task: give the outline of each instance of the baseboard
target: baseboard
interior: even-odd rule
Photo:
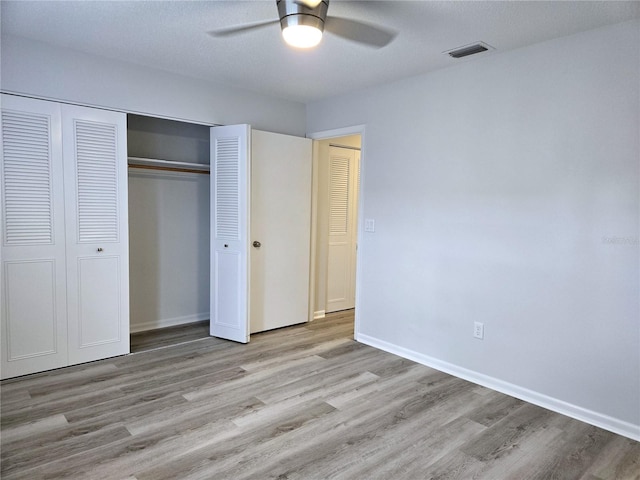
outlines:
[[[314,314],[313,319],[315,320],[325,318],[325,310],[315,311]]]
[[[211,317],[208,311],[207,312],[201,313],[183,316],[146,322],[134,324],[130,324],[130,333],[137,333],[139,332],[175,326],[191,323],[207,320]]]
[[[640,426],[611,417],[516,385],[416,352],[364,334],[356,333],[355,339],[359,342],[399,356],[491,389],[517,398],[553,411],[638,441],[640,441]]]

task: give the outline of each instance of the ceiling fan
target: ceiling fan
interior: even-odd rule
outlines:
[[[226,37],[241,34],[279,23],[281,27],[283,37],[289,45],[299,48],[310,48],[315,46],[321,41],[322,35],[325,30],[337,36],[376,48],[384,47],[395,38],[396,33],[392,30],[346,18],[331,16],[326,16],[330,0],[276,0],[279,17],[279,20],[271,20],[215,30],[207,33],[215,37]]]

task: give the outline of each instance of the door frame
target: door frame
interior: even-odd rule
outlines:
[[[360,164],[360,186],[358,194],[357,225],[356,273],[355,296],[355,311],[354,336],[356,340],[359,332],[360,318],[360,299],[361,267],[362,238],[364,230],[363,220],[364,188],[366,177],[365,159],[366,155],[366,126],[362,124],[333,129],[306,133],[306,137],[315,140],[324,140],[352,135],[360,135],[361,139]],[[312,177],[312,207],[311,230],[310,280],[309,303],[309,321],[314,321],[315,303],[316,276],[317,230],[318,190],[318,177],[316,157],[317,153],[314,141],[314,157]]]

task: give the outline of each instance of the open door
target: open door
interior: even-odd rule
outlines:
[[[248,237],[250,194],[249,183],[250,139],[251,129],[249,125],[211,127],[211,256],[210,335],[243,343],[249,342],[249,290]]]
[[[301,323],[308,321],[309,302],[312,160],[312,140],[304,138],[255,130],[252,131],[251,186],[251,212],[250,233],[252,244],[249,257],[250,265],[250,332],[255,333]]]

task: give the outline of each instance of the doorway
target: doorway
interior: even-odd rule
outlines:
[[[338,312],[353,310],[356,306],[357,248],[359,208],[360,198],[360,167],[363,142],[363,128],[354,128],[314,135],[314,171],[312,253],[312,279],[310,319],[323,319],[326,315]]]
[[[129,169],[128,173],[130,313],[130,351],[134,353],[208,337],[210,284],[209,280],[210,238],[209,208],[210,202],[210,126],[128,113],[127,142]]]

